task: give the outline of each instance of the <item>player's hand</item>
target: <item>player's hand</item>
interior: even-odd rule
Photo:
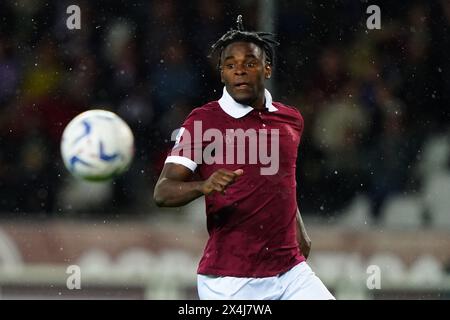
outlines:
[[[208,195],[214,192],[219,192],[224,194],[227,187],[234,182],[237,178],[243,174],[243,170],[239,169],[232,171],[225,169],[219,169],[212,174],[201,186],[201,190],[204,195]]]

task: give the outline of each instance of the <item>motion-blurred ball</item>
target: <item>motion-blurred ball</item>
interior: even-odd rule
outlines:
[[[114,113],[109,111],[96,109],[87,111],[82,113],[77,116],[68,124],[63,133],[61,143],[61,152],[64,163],[68,170],[76,177],[91,181],[104,181],[112,179],[127,170],[133,158],[134,152],[134,139],[133,134],[127,123]]]

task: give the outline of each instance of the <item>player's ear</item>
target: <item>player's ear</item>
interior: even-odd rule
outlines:
[[[218,67],[219,71],[222,85],[223,84],[225,84],[225,82],[223,76],[223,71],[222,66],[220,66]]]
[[[266,62],[264,69],[265,79],[269,79],[271,76],[272,72],[272,68],[270,63]]]

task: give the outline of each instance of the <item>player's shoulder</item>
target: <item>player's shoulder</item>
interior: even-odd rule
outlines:
[[[188,116],[187,119],[198,120],[204,120],[214,118],[220,110],[220,106],[218,102],[219,101],[211,101],[201,106],[194,108]]]
[[[271,103],[282,113],[295,118],[303,122],[303,117],[299,109],[299,108],[279,102],[275,102],[275,101]]]

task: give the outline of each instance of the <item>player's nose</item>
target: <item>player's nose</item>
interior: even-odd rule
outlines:
[[[246,70],[244,66],[239,64],[237,64],[237,66],[235,68],[235,75],[241,75],[246,74]]]

